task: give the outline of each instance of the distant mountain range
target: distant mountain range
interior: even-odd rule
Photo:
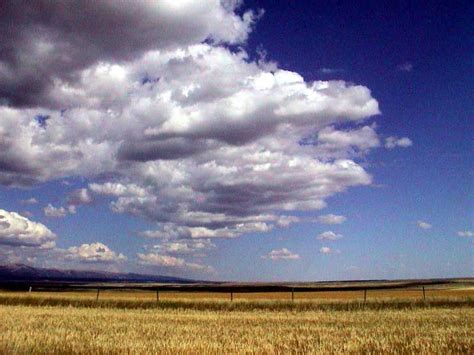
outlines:
[[[103,271],[66,270],[41,268],[37,268],[22,264],[10,264],[8,265],[0,265],[0,283],[13,282],[23,282],[27,281],[42,282],[50,281],[59,282],[137,282],[144,283],[148,282],[165,283],[193,283],[197,281],[188,279],[158,275],[148,275],[132,273],[118,273]]]

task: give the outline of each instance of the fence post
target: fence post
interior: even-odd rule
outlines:
[[[367,297],[367,289],[364,289],[364,303],[366,303]]]
[[[426,299],[425,291],[425,287],[423,286],[422,285],[423,297],[424,302]]]
[[[32,291],[32,286],[30,286],[29,289],[29,293],[33,292]]]
[[[233,300],[233,292],[230,292],[231,303]]]
[[[291,296],[292,300],[293,302],[294,300],[294,288],[292,288]]]
[[[98,301],[99,297],[100,289],[97,289],[96,301]]]
[[[156,290],[156,300],[158,303],[160,299],[159,296],[159,290]]]

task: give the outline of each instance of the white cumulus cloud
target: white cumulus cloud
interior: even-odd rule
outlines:
[[[163,255],[155,253],[148,253],[146,254],[140,253],[137,254],[140,264],[158,267],[185,269],[203,272],[210,273],[214,272],[214,269],[210,266],[203,265],[198,263],[188,262],[185,259],[167,255]]]
[[[45,249],[52,248],[55,246],[56,235],[44,225],[38,222],[34,222],[23,216],[15,212],[11,212],[1,209],[0,210],[0,244],[18,247],[24,246],[29,247],[37,247]]]
[[[43,210],[45,216],[53,218],[61,218],[66,216],[71,212],[75,212],[75,209],[69,210],[63,207],[55,207],[51,204],[48,204]]]
[[[120,62],[132,60],[151,50],[165,50],[183,47],[207,40],[215,44],[223,43],[236,44],[244,43],[258,14],[249,10],[240,16],[235,13],[239,2],[222,2],[214,0],[203,0],[197,1],[187,0],[175,1],[171,0],[149,1],[107,1],[93,2],[80,0],[66,2],[44,1],[27,2],[19,4],[15,2],[7,2],[3,5],[0,16],[0,95],[15,105],[32,105],[43,104],[44,100],[53,103],[48,97],[51,87],[56,80],[72,81],[75,73],[98,62]]]
[[[318,240],[337,240],[343,238],[343,236],[332,231],[327,231],[320,233],[317,237]]]
[[[282,249],[273,250],[266,255],[262,256],[263,259],[280,260],[296,260],[301,258],[298,254],[292,252],[286,248],[282,248]]]
[[[191,255],[201,255],[202,253],[216,248],[216,245],[211,242],[210,239],[196,239],[194,240],[166,240],[159,244],[153,245],[153,251],[162,254]]]
[[[105,263],[120,262],[125,261],[127,258],[122,254],[111,250],[108,246],[104,244],[99,242],[88,244],[83,244],[76,247],[72,247],[68,248],[65,252],[64,258],[70,260],[82,262]]]
[[[375,126],[366,121],[381,112],[369,88],[340,80],[306,81],[299,73],[282,68],[262,57],[253,61],[245,50],[245,43],[259,12],[238,10],[239,1],[198,1],[120,2],[36,2],[4,7],[0,23],[15,23],[15,32],[9,25],[0,28],[0,185],[25,186],[73,177],[87,178],[89,187],[73,191],[67,198],[68,207],[47,206],[44,211],[47,216],[58,217],[75,212],[77,206],[90,203],[101,195],[109,198],[111,211],[136,216],[155,223],[156,229],[143,232],[145,236],[165,239],[232,238],[245,234],[262,233],[300,221],[292,212],[318,210],[325,207],[327,199],[352,187],[371,184],[373,178],[357,160],[381,145]],[[227,43],[240,45],[230,49]]]

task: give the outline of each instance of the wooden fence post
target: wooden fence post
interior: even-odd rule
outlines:
[[[294,300],[294,288],[292,288],[291,296],[292,300],[293,302]]]
[[[32,291],[32,286],[30,286],[29,289],[29,293],[33,292]]]
[[[97,289],[96,301],[98,301],[99,297],[100,289]]]
[[[425,288],[426,287],[422,286],[423,295],[423,299],[425,302],[426,299]]]
[[[233,300],[233,292],[230,292],[231,303]]]
[[[367,297],[367,289],[364,289],[364,303],[366,303]]]
[[[156,300],[158,303],[160,299],[159,296],[159,290],[156,290]]]

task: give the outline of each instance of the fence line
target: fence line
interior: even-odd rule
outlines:
[[[31,293],[34,287],[35,292],[44,291],[79,291],[96,290],[96,300],[99,300],[100,291],[119,291],[131,290],[156,292],[156,301],[160,302],[160,292],[193,293],[227,293],[230,297],[230,301],[234,301],[234,294],[267,293],[285,293],[291,295],[291,301],[295,301],[295,296],[299,293],[309,293],[363,291],[363,301],[367,303],[368,291],[420,291],[420,298],[427,299],[426,286],[446,286],[460,284],[450,280],[422,280],[420,281],[379,281],[367,282],[327,283],[323,285],[306,283],[286,284],[268,284],[210,283],[169,284],[123,283],[76,283],[54,282],[0,282],[0,289],[9,289],[24,290]],[[474,283],[474,280],[469,280],[468,283]]]
[[[258,294],[262,294],[261,299],[268,299],[263,294],[274,293],[272,299],[276,300],[280,299],[277,295],[282,295],[281,299],[289,299],[283,296],[286,294],[290,296],[290,299],[293,303],[297,299],[301,300],[306,299],[352,299],[354,300],[359,299],[362,303],[367,303],[369,299],[369,290],[373,292],[371,299],[382,298],[390,298],[397,297],[396,292],[404,292],[405,294],[399,296],[402,298],[417,298],[427,301],[427,291],[424,285],[416,288],[411,287],[409,288],[365,288],[357,290],[351,289],[339,289],[335,290],[331,289],[306,289],[290,288],[287,292],[283,291],[266,291],[258,290],[252,291],[247,289],[242,293],[238,288],[234,289],[227,293],[227,300],[234,302],[236,295],[240,295],[240,299],[257,299],[260,297],[246,297],[242,295]],[[74,287],[61,289],[35,286],[35,293],[46,292],[74,292],[95,291],[95,301],[108,297],[106,295],[102,295],[103,291],[114,292],[116,296],[125,291],[137,291],[133,286],[115,287],[99,286],[95,285],[95,287]],[[222,295],[222,300],[226,299],[225,292],[219,292],[211,291],[201,288],[198,290],[194,290],[176,288],[163,290],[163,288],[147,289],[138,288],[139,291],[155,293],[156,297],[156,302],[160,302],[162,295],[171,294],[172,296],[165,297],[164,299],[179,299],[181,294],[188,294],[182,298],[188,297],[190,293],[198,295],[206,293],[208,297],[204,296],[202,298],[208,298],[210,294],[214,294],[210,298],[214,298],[218,295]],[[431,297],[435,297],[434,291],[443,291],[443,289],[431,289],[430,292]],[[316,296],[319,292],[327,295],[320,297]],[[32,288],[31,285],[26,292],[30,293]],[[305,297],[295,297],[302,293]],[[361,291],[363,295],[356,296]]]

